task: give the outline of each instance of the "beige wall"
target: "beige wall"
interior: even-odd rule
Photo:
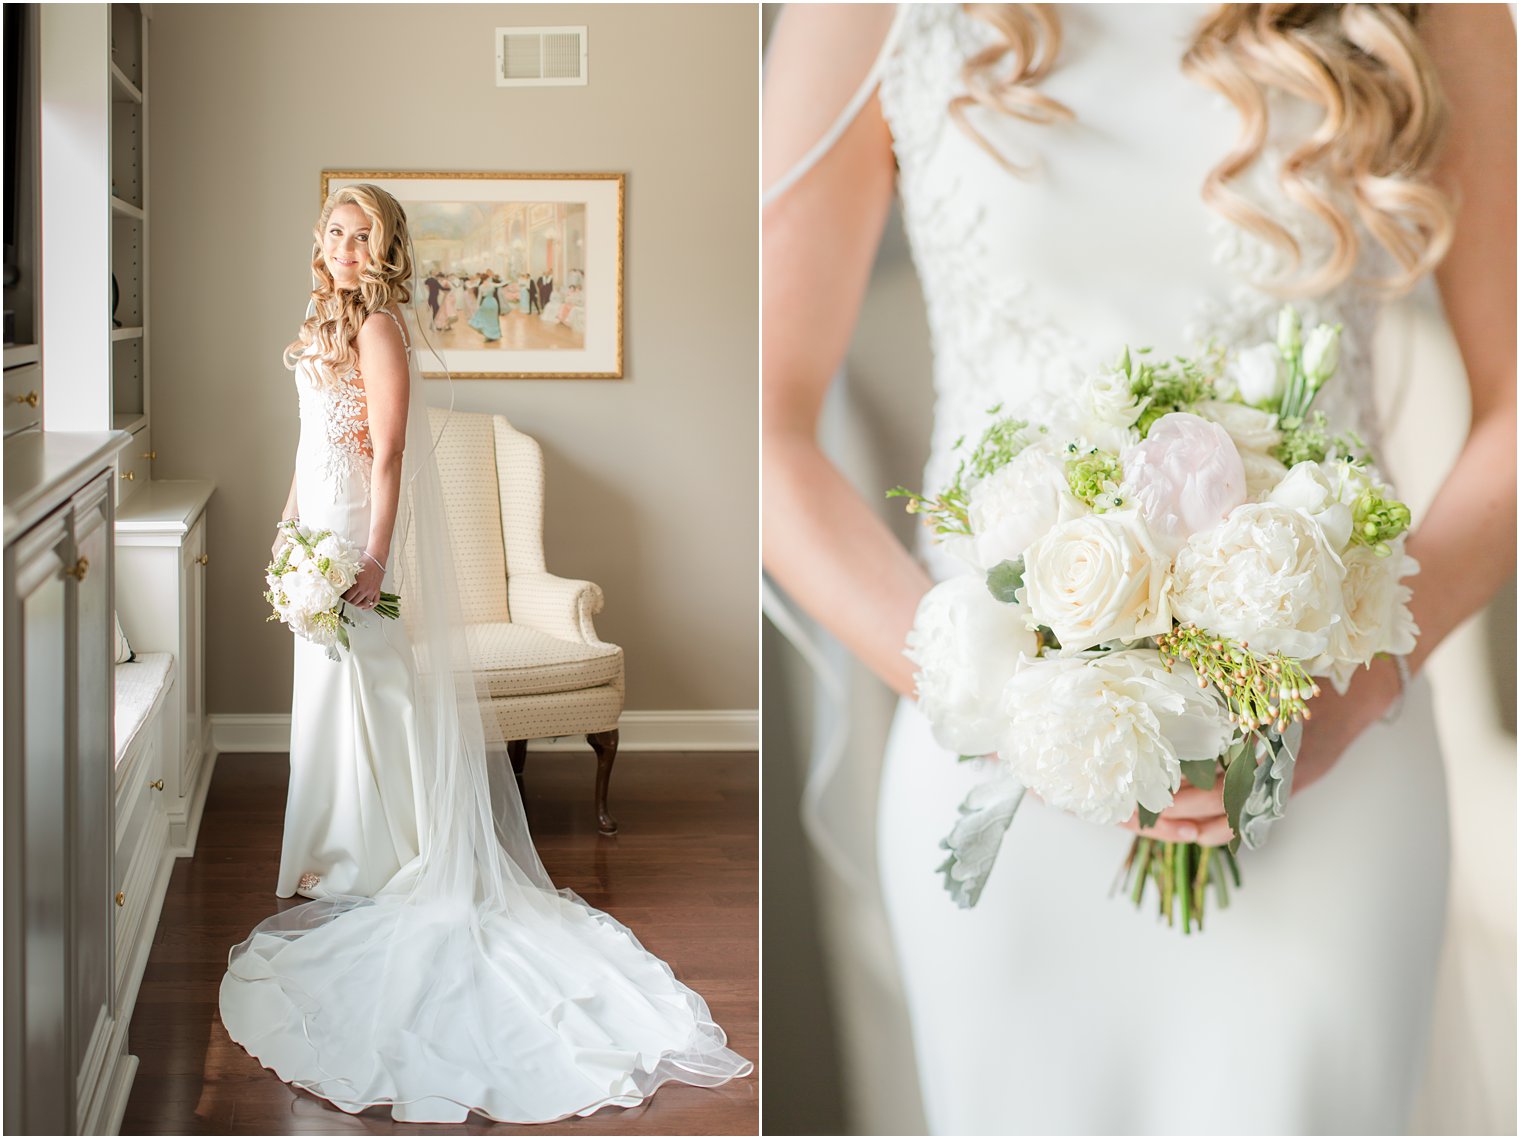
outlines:
[[[218,485],[209,513],[208,696],[211,713],[288,712],[291,677],[290,634],[263,620],[262,569],[291,475],[297,429],[296,393],[279,356],[305,312],[308,256],[323,170],[626,171],[625,378],[620,381],[456,381],[458,408],[503,413],[544,445],[548,479],[546,545],[551,572],[599,582],[608,600],[597,631],[627,650],[629,709],[755,709],[757,700],[756,355],[756,9],[741,5],[188,5],[154,5],[150,31],[150,310],[155,478],[211,477]],[[496,88],[492,30],[499,25],[588,25],[591,82],[585,88]]]

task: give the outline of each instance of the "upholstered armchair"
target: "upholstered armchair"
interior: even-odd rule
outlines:
[[[614,834],[618,828],[607,807],[608,787],[618,745],[618,721],[624,701],[624,662],[622,648],[599,640],[592,619],[603,607],[603,592],[594,583],[561,578],[546,572],[543,545],[544,470],[541,449],[534,439],[516,430],[504,416],[429,410],[454,553],[467,637],[489,743],[504,743],[516,774],[522,776],[528,740],[584,734],[597,758],[595,807],[599,831]]]

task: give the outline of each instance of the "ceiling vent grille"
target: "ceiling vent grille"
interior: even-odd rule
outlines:
[[[497,86],[542,86],[587,85],[587,27],[575,27],[512,27],[496,29]]]

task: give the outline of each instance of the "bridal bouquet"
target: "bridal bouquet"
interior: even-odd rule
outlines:
[[[340,660],[337,646],[350,647],[346,627],[355,623],[344,611],[342,596],[357,580],[364,554],[358,545],[329,530],[318,531],[290,520],[282,524],[285,542],[275,560],[267,568],[265,598],[274,609],[267,621],[282,620],[294,633],[325,647],[330,660]],[[399,595],[383,591],[373,611],[383,618],[399,617]]]
[[[970,794],[945,841],[944,884],[961,907],[975,905],[1025,788],[1050,804],[1097,824],[1153,823],[1185,780],[1208,791],[1218,779],[1234,839],[1223,849],[1137,838],[1121,873],[1137,907],[1153,882],[1167,922],[1201,930],[1206,887],[1228,905],[1227,876],[1240,885],[1235,851],[1260,845],[1288,799],[1300,725],[1323,677],[1340,691],[1378,654],[1407,654],[1417,633],[1401,580],[1419,568],[1403,551],[1411,514],[1380,479],[1354,434],[1338,434],[1313,403],[1337,368],[1339,326],[1319,325],[1306,336],[1291,306],[1279,316],[1276,340],[1231,353],[1212,345],[1195,357],[1152,363],[1145,349],[1086,379],[1043,423],[1003,416],[1000,407],[949,487],[934,497],[893,490],[973,572],[939,583],[921,601],[905,652],[915,662],[919,702],[939,742],[969,760],[995,755],[994,775]]]

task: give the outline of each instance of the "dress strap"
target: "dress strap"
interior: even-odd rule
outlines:
[[[386,308],[380,310],[393,319],[397,324],[402,336],[405,348],[409,351],[411,346],[404,324],[390,309]]]

